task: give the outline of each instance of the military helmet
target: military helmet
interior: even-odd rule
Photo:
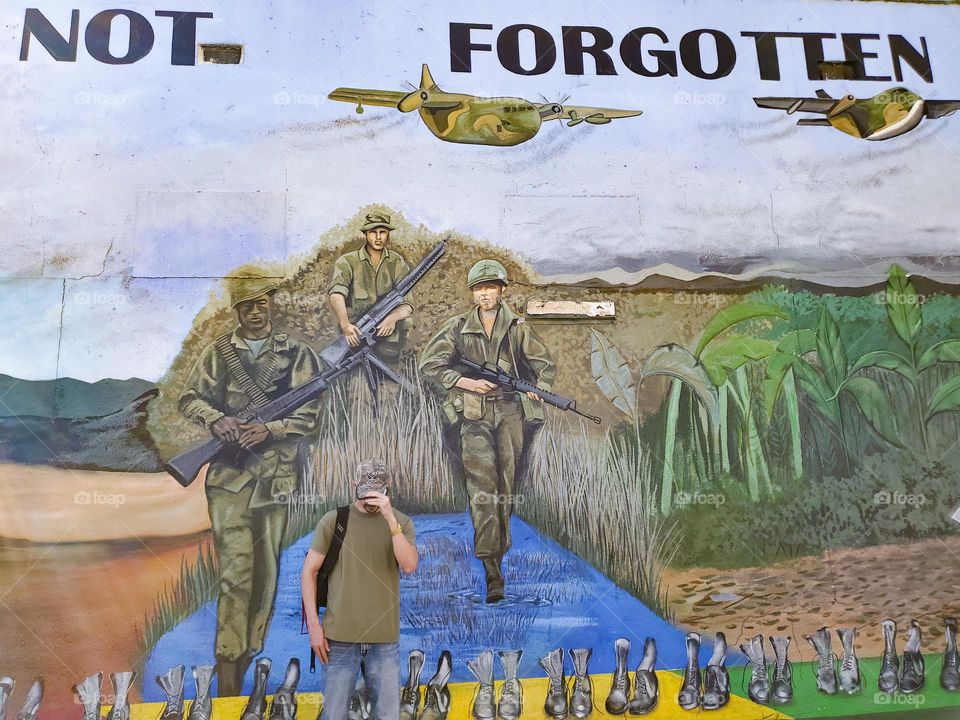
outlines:
[[[505,287],[508,283],[508,277],[506,269],[500,262],[492,259],[483,259],[474,264],[468,273],[467,282],[468,288],[472,288],[476,285],[482,282],[501,282]]]
[[[278,277],[270,277],[269,273],[261,268],[251,265],[244,265],[232,272],[225,282],[231,307],[235,307],[240,303],[254,299],[264,294],[273,294],[278,288]]]

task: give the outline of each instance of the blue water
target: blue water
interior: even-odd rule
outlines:
[[[473,530],[467,513],[414,516],[420,560],[416,574],[401,580],[401,633],[402,675],[406,675],[406,654],[417,647],[428,654],[422,681],[431,677],[440,649],[451,649],[454,660],[454,681],[473,681],[465,662],[485,649],[522,649],[521,677],[545,676],[536,660],[554,648],[592,648],[591,673],[612,673],[615,664],[613,646],[617,637],[627,637],[632,644],[628,666],[635,667],[642,655],[644,639],[649,635],[657,639],[658,668],[679,668],[685,664],[684,633],[669,624],[595,568],[514,516],[511,523],[513,546],[503,561],[507,596],[503,602],[487,606],[483,601],[484,580],[481,562],[472,557]],[[309,674],[309,648],[306,635],[301,635],[300,569],[311,538],[307,535],[285,551],[281,561],[279,591],[263,654],[275,661],[268,687],[271,691],[280,683],[288,658],[300,657],[302,671],[301,691],[319,691],[322,670]],[[152,679],[174,665],[213,664],[216,604],[212,601],[164,636],[146,661],[144,699],[158,701],[165,697]],[[701,665],[706,664],[712,649],[706,643],[701,651]],[[252,667],[244,683],[245,694],[252,688]],[[573,672],[569,654],[565,660],[568,673]],[[187,682],[187,696],[193,697],[192,683]],[[731,657],[729,662],[740,662],[743,658]]]

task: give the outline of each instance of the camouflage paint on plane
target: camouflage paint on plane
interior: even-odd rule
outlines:
[[[336,88],[328,97],[333,100],[356,103],[358,113],[362,113],[364,104],[385,107],[394,107],[403,112],[417,110],[424,123],[435,137],[448,142],[497,146],[513,146],[529,140],[536,135],[544,121],[566,119],[568,126],[572,127],[584,122],[596,125],[608,124],[613,119],[640,115],[641,111],[563,105],[558,103],[535,104],[525,99],[514,97],[484,98],[470,95],[443,92],[434,81],[427,66],[423,64],[420,87],[409,93],[395,91],[352,88]]]
[[[790,115],[797,111],[824,114],[825,118],[802,118],[796,123],[801,126],[824,126],[833,127],[858,139],[875,140],[885,140],[904,134],[917,127],[924,118],[934,119],[950,115],[960,108],[960,101],[948,100],[926,100],[904,87],[894,87],[868,99],[858,99],[850,94],[836,100],[821,89],[816,92],[817,98],[765,97],[753,98],[758,107],[772,109],[783,109]]]

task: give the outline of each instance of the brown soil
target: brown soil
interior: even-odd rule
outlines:
[[[208,542],[208,533],[171,539],[50,545],[5,542],[0,545],[0,646],[5,662],[1,674],[10,674],[17,682],[12,707],[19,707],[34,676],[41,675],[45,678],[45,695],[41,718],[79,717],[81,713],[74,699],[71,685],[100,670],[105,673],[103,693],[111,693],[108,673],[132,669],[138,659],[139,635],[145,616],[164,587],[177,579],[182,560],[194,561],[201,545]]]
[[[664,586],[669,594],[669,607],[678,625],[707,634],[723,630],[732,646],[755,634],[792,636],[797,655],[805,661],[814,658],[811,646],[802,638],[822,626],[833,627],[856,626],[858,630],[857,652],[863,657],[880,656],[883,646],[880,623],[885,617],[895,620],[900,628],[898,645],[902,647],[904,626],[913,618],[922,626],[924,650],[935,651],[943,647],[943,618],[960,616],[960,597],[952,580],[960,571],[960,536],[911,543],[826,552],[823,556],[799,558],[767,567],[755,567],[727,570],[708,568],[664,572]]]

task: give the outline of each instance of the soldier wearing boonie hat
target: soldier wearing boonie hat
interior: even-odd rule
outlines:
[[[401,279],[411,270],[401,254],[387,248],[391,233],[395,228],[388,213],[368,213],[359,229],[365,239],[364,246],[339,256],[335,262],[328,293],[331,307],[342,333],[352,347],[358,346],[360,341],[359,329],[353,324]],[[377,335],[383,339],[378,345],[378,354],[388,362],[397,362],[406,336],[405,319],[412,315],[412,306],[408,303],[398,306],[378,327]]]
[[[505,591],[501,559],[511,546],[510,523],[517,472],[525,441],[524,422],[538,424],[543,422],[543,410],[538,396],[507,394],[490,382],[465,377],[458,367],[458,358],[464,358],[480,364],[490,363],[550,391],[557,372],[546,346],[523,318],[500,300],[509,281],[506,268],[494,259],[483,259],[473,265],[467,274],[467,284],[473,294],[475,307],[448,320],[424,348],[420,362],[420,371],[448,393],[443,408],[448,423],[460,425],[461,455],[470,503],[470,512],[475,531],[475,555],[483,562],[487,587],[487,603],[502,600]]]
[[[244,422],[239,416],[251,403],[262,404],[306,382],[320,372],[320,362],[311,347],[272,325],[272,298],[278,287],[278,279],[254,266],[243,266],[225,281],[229,302],[237,312],[238,326],[206,347],[190,372],[179,400],[180,411],[187,419],[198,422],[229,448],[208,465],[205,484],[219,574],[216,642],[217,673],[220,696],[239,695],[244,675],[253,657],[262,650],[265,633],[272,613],[278,579],[280,547],[289,499],[297,484],[296,456],[300,442],[316,430],[320,401],[311,401],[282,418],[262,424]]]

